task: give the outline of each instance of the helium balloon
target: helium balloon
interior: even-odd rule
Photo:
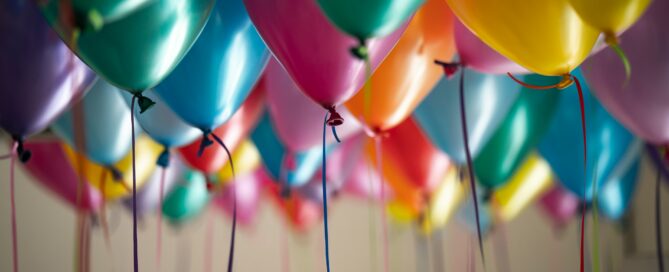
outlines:
[[[621,218],[628,209],[636,188],[638,179],[640,149],[638,145],[636,149],[629,153],[630,159],[621,161],[612,172],[605,184],[598,192],[597,201],[597,207],[603,215],[613,220],[617,220]]]
[[[256,88],[228,122],[217,128],[213,132],[221,138],[231,150],[235,150],[237,146],[252,130],[256,125],[262,113],[264,104],[264,92],[261,82]],[[210,146],[204,150],[199,157],[200,142],[196,141],[179,149],[179,153],[190,166],[205,173],[210,174],[217,172],[228,162],[227,154],[223,148],[217,145]]]
[[[94,211],[98,209],[102,202],[102,198],[99,192],[83,179],[78,179],[77,170],[70,164],[62,147],[60,141],[53,139],[37,140],[25,144],[25,147],[32,152],[32,159],[24,164],[25,169],[35,179],[32,179],[53,193],[76,209],[80,209],[84,211]],[[80,183],[81,180],[81,198],[77,202]]]
[[[477,221],[473,198],[471,193],[467,192],[466,193],[468,196],[464,203],[461,205],[456,217],[460,223],[462,223],[470,232],[476,233],[479,227],[482,234],[488,233],[491,228],[493,223],[492,218],[492,212],[489,205],[487,205],[483,199],[482,190],[477,189],[478,194],[477,196],[479,205],[478,206],[478,223]]]
[[[575,195],[564,189],[558,184],[556,185],[541,197],[539,201],[540,206],[550,219],[559,227],[563,227],[567,225],[571,219],[575,217],[579,211],[580,200]]]
[[[506,117],[474,160],[474,170],[481,185],[487,188],[496,188],[507,182],[526,158],[531,150],[538,144],[548,129],[554,113],[558,106],[557,99],[559,95],[557,90],[537,91],[526,89],[522,89],[517,100],[509,111]],[[530,75],[525,78],[533,82],[546,81],[550,84],[555,83],[555,78],[549,78],[536,75]]]
[[[654,1],[646,14],[633,26],[622,35],[620,47],[626,52],[628,59],[635,70],[634,75],[625,84],[625,72],[619,63],[620,61],[614,52],[604,51],[594,56],[583,64],[583,73],[595,95],[612,115],[636,135],[647,141],[658,144],[663,144],[669,141],[669,123],[665,122],[669,115],[669,109],[664,101],[669,101],[669,94],[664,87],[669,85],[669,53],[665,45],[669,43],[669,35],[666,31],[666,26],[669,22],[667,14],[669,10],[669,4],[665,1]]]
[[[232,159],[235,165],[235,173],[239,176],[244,176],[256,171],[259,167],[261,163],[261,160],[259,152],[255,145],[249,140],[245,140],[232,152]],[[216,175],[217,180],[222,183],[228,183],[233,181],[234,177],[231,166],[227,163]]]
[[[75,101],[81,97],[93,81],[94,75],[67,47],[50,28],[40,14],[39,10],[33,1],[9,0],[0,3],[0,32],[4,36],[0,41],[0,85],[0,127],[16,138],[22,138],[44,130],[59,114]]]
[[[114,200],[128,195],[132,192],[133,172],[133,161],[131,152],[127,152],[121,160],[109,165],[100,165],[88,159],[82,154],[75,151],[66,144],[62,144],[70,164],[77,169],[79,169],[80,162],[83,163],[84,177],[95,187],[101,192],[105,200]],[[155,162],[161,151],[162,147],[147,137],[138,137],[136,144],[136,156],[135,160],[136,168],[136,185],[139,190],[152,174],[156,166]]]
[[[163,215],[173,223],[183,223],[202,213],[209,201],[210,197],[207,189],[205,176],[202,173],[194,171],[188,171],[180,177],[171,193],[166,197],[163,203],[162,210]]]
[[[578,99],[578,94],[574,92],[559,92],[559,103],[558,108],[548,130],[538,147],[540,153],[549,163],[553,171],[563,186],[583,200],[590,201],[593,195],[594,184],[598,184],[598,188],[604,185],[614,166],[623,156],[634,140],[634,136],[629,132],[604,109],[590,93],[588,86],[584,86],[584,97],[587,131],[587,169],[585,173],[582,156],[583,143],[579,112],[573,108]]]
[[[382,197],[380,186],[381,179],[380,175],[372,164],[365,159],[362,159],[354,165],[354,168],[348,179],[344,184],[342,189],[344,193],[348,194],[361,200],[380,200]],[[384,191],[384,198],[388,200],[393,198],[394,194],[391,187],[386,187]]]
[[[214,198],[214,204],[222,210],[223,212],[232,217],[234,212],[234,205],[236,200],[237,218],[242,225],[251,226],[258,215],[261,198],[261,189],[265,179],[269,179],[262,169],[259,168],[254,171],[241,176],[233,183],[227,183],[222,193]],[[233,189],[235,194],[233,197]]]
[[[82,139],[84,150],[77,150],[84,153],[88,158],[99,164],[109,166],[122,159],[129,152],[131,145],[131,113],[117,88],[100,79],[92,87],[90,92],[74,108],[67,111],[53,123],[51,127],[57,136],[64,140],[71,147],[78,148],[77,135],[77,129],[83,129]],[[76,119],[81,118],[81,128],[77,128]]]
[[[285,198],[282,193],[283,189],[278,182],[268,179],[262,186],[268,191],[270,197],[276,205],[277,209],[286,217],[287,224],[295,231],[303,233],[309,230],[314,225],[320,222],[322,218],[322,213],[321,206],[316,203],[307,200],[297,193],[292,193]]]
[[[229,120],[241,105],[253,88],[266,64],[270,54],[249,18],[241,0],[221,0],[216,3],[210,19],[192,48],[172,73],[159,85],[155,89],[159,96],[181,117],[187,122],[204,131],[212,130]]]
[[[599,35],[598,31],[583,22],[569,4],[569,0],[552,0],[548,1],[516,0],[503,1],[493,0],[446,0],[454,13],[463,23],[487,44],[501,54],[531,71],[542,75],[563,76],[568,74],[579,65],[590,53]]]
[[[504,74],[508,73],[519,74],[524,74],[528,71],[519,65],[508,59],[491,48],[472,33],[459,21],[455,20],[455,26],[454,31],[456,48],[461,64],[465,67],[476,71],[480,73],[491,74]]]
[[[193,0],[184,2],[168,0],[142,1],[127,0],[113,1],[69,1],[48,0],[39,1],[42,11],[48,22],[75,53],[99,75],[119,88],[135,93],[139,93],[156,85],[171,72],[191,46],[207,21],[215,0]]]
[[[365,63],[349,56],[348,50],[356,41],[352,38],[342,33],[332,25],[321,11],[315,0],[295,0],[291,1],[277,0],[243,0],[253,23],[271,51],[299,87],[302,92],[324,108],[334,110],[334,107],[344,102],[354,95],[363,86],[365,79]],[[385,38],[371,40],[368,45],[372,72],[378,66],[399,39],[404,28],[400,28]]]
[[[367,126],[373,132],[383,132],[398,125],[408,117],[443,76],[442,68],[434,64],[435,59],[450,61],[455,51],[453,39],[453,17],[446,3],[442,0],[428,0],[426,4],[418,11],[411,21],[397,44],[371,78],[369,90],[359,92],[345,104],[352,114]],[[338,1],[320,0],[320,2],[332,2],[343,3],[348,1]],[[386,3],[397,3],[406,1],[379,1]],[[358,3],[370,3],[366,1]]]
[[[458,172],[456,167],[449,167],[443,179],[433,193],[429,196],[429,203],[426,209],[426,217],[421,224],[421,230],[425,233],[430,233],[435,229],[445,226],[448,221],[452,217],[464,198],[465,186],[458,177]]]
[[[271,59],[267,67],[263,78],[263,82],[267,92],[267,103],[271,119],[274,124],[279,138],[285,144],[287,148],[293,152],[298,152],[307,150],[322,144],[322,132],[316,128],[322,126],[323,122],[323,109],[317,105],[302,93],[287,73],[275,59]],[[343,109],[339,111],[343,118],[350,121],[343,124],[337,128],[337,132],[339,139],[345,141],[348,137],[357,132],[361,131],[361,126],[347,110]],[[330,144],[335,142],[334,137],[328,133],[326,143]]]
[[[156,168],[140,190],[138,190],[136,194],[136,210],[138,217],[150,214],[160,209],[161,192],[161,179],[164,173],[165,176],[163,186],[163,198],[167,197],[185,172],[189,171],[188,167],[185,164],[177,155],[171,162],[169,167],[163,168]],[[123,204],[128,210],[132,212],[133,206],[132,196],[123,200]],[[149,112],[152,112],[156,109],[153,109]]]
[[[465,104],[470,151],[474,159],[502,122],[520,92],[521,87],[505,76],[499,75],[489,75],[461,69],[455,73],[466,73],[464,78],[465,98]],[[460,96],[458,91],[459,81],[442,78],[432,91],[416,109],[414,117],[425,133],[435,145],[449,156],[456,163],[463,164],[466,160],[463,138],[461,128],[461,120],[459,100]]]

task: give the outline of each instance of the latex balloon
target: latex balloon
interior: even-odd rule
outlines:
[[[24,164],[26,170],[35,179],[32,179],[56,195],[62,200],[66,202],[74,208],[86,211],[96,211],[100,206],[102,202],[102,198],[99,192],[83,179],[81,181],[81,197],[78,204],[77,198],[80,179],[77,174],[78,169],[75,169],[68,161],[64,150],[62,149],[60,141],[54,139],[33,140],[25,144],[24,146],[32,152],[32,159]]]
[[[464,78],[465,98],[465,103],[469,141],[469,147],[473,158],[475,158],[499,126],[516,99],[521,87],[505,76],[487,75],[467,70]],[[465,163],[466,159],[461,127],[459,97],[459,80],[443,78],[434,89],[418,107],[414,114],[415,119],[425,133],[435,145],[447,154],[453,161],[461,164]],[[463,73],[462,69],[456,73]]]
[[[7,0],[0,3],[0,32],[4,38],[0,39],[0,94],[0,127],[15,137],[21,137],[28,136],[43,130],[63,111],[72,103],[81,97],[94,78],[93,73],[77,58],[70,51],[44,21],[33,1]]]
[[[89,159],[99,164],[106,165],[112,165],[123,158],[131,148],[131,113],[117,88],[100,79],[93,86],[88,94],[74,108],[67,111],[53,123],[51,127],[55,133],[59,137],[72,147],[77,148],[77,125],[75,119],[81,118],[81,128],[84,132],[81,140],[85,147],[83,151]]]
[[[255,145],[249,140],[245,140],[232,152],[232,159],[235,165],[235,174],[238,176],[245,176],[250,174],[258,169],[261,163],[261,160],[259,152]],[[228,183],[233,181],[234,175],[233,177],[231,166],[227,163],[216,175],[217,180],[222,183]]]
[[[483,190],[477,189],[478,195],[477,194],[479,204],[478,208],[479,216],[478,223],[477,225],[476,213],[472,196],[471,192],[468,191],[464,194],[468,196],[464,203],[460,205],[460,209],[457,214],[456,217],[460,223],[464,225],[469,231],[473,233],[477,233],[477,226],[480,226],[480,230],[482,234],[488,233],[492,226],[492,212],[489,205],[485,204],[482,193]]]
[[[305,199],[297,193],[292,193],[286,197],[281,196],[283,190],[278,182],[269,180],[263,184],[263,188],[266,188],[270,197],[276,205],[278,210],[285,216],[288,225],[294,230],[298,232],[306,232],[314,225],[318,223],[322,220],[322,210],[321,206]]]
[[[583,60],[588,56],[596,41],[599,33],[594,29],[583,22],[569,4],[569,0],[552,0],[548,1],[516,0],[503,1],[491,0],[446,0],[453,11],[463,23],[487,44],[498,52],[531,71],[539,74],[559,76],[567,74],[580,65]]]
[[[252,90],[266,64],[270,54],[248,16],[241,0],[221,0],[216,3],[211,17],[204,30],[191,49],[171,75],[156,87],[156,91],[173,110],[186,121],[194,126],[203,130],[211,130],[223,124],[231,118]]]
[[[604,0],[569,0],[570,4],[583,21],[592,26],[606,35],[612,35],[614,39],[617,33],[625,30],[638,20],[651,2],[651,0],[616,0],[612,1]]]
[[[625,51],[634,70],[634,74],[626,84],[625,70],[619,63],[619,58],[610,50],[603,51],[586,61],[583,66],[583,72],[594,93],[601,102],[618,120],[635,134],[647,141],[659,144],[663,144],[669,141],[669,124],[663,121],[669,116],[669,109],[664,101],[669,101],[669,94],[664,86],[669,86],[669,53],[664,45],[669,44],[669,35],[665,30],[669,20],[667,13],[669,9],[669,4],[665,1],[654,1],[646,14],[633,26],[622,35],[620,47]]]
[[[634,157],[631,163],[617,165],[615,171],[614,169],[605,184],[598,193],[597,200],[598,208],[603,215],[613,220],[618,220],[623,216],[629,207],[631,200],[635,193],[638,179],[639,161],[639,149],[635,153],[629,154]]]
[[[580,203],[579,199],[575,195],[564,189],[558,184],[555,185],[538,200],[541,208],[554,223],[558,227],[563,227],[567,225],[572,218],[576,217],[579,211]]]
[[[214,4],[215,0],[194,0],[182,2],[167,0],[143,0],[97,1],[75,0],[67,1],[48,0],[39,2],[44,16],[70,48],[99,75],[120,88],[132,92],[140,92],[153,87],[171,72],[198,36],[207,20]]]
[[[443,178],[443,179],[435,190],[430,196],[428,206],[426,210],[426,218],[421,221],[421,230],[425,233],[430,233],[434,230],[445,226],[446,224],[455,213],[464,198],[465,186],[458,177],[458,172],[456,167],[450,167]]]
[[[87,159],[83,154],[76,152],[66,144],[62,144],[70,164],[77,170],[81,161],[84,165],[84,175],[87,180],[102,193],[105,200],[111,201],[130,194],[132,191],[132,184],[133,180],[132,169],[133,169],[131,152],[127,152],[121,160],[110,165],[100,165]],[[136,141],[136,157],[135,161],[136,169],[136,187],[140,190],[144,184],[152,174],[156,166],[155,162],[161,151],[162,147],[147,137],[139,137]],[[116,181],[114,175],[118,174],[120,179]],[[113,173],[113,171],[118,171],[118,173]]]
[[[381,184],[380,185],[381,180],[379,175],[374,166],[365,159],[361,159],[358,163],[356,163],[347,181],[345,181],[343,188],[343,192],[361,200],[380,200],[382,196],[380,188]],[[393,198],[394,193],[392,187],[386,186],[384,191],[385,195],[385,199],[389,200]]]
[[[409,224],[415,222],[418,218],[420,214],[418,210],[417,212],[414,208],[406,206],[406,204],[400,201],[392,201],[387,204],[386,210],[388,217],[396,223]]]
[[[481,73],[490,74],[504,74],[508,73],[517,74],[526,74],[527,70],[514,62],[508,59],[491,48],[472,33],[459,21],[455,19],[454,28],[455,42],[460,61],[465,67]]]
[[[397,44],[371,78],[371,85],[369,89],[359,92],[345,104],[352,114],[367,126],[371,131],[382,132],[396,126],[407,118],[428,94],[442,77],[443,73],[441,68],[433,63],[435,59],[450,61],[455,51],[453,39],[453,17],[446,3],[442,0],[428,0],[426,4],[417,12]],[[319,2],[331,2],[344,3],[348,1],[338,1],[320,0]],[[407,1],[379,1],[386,3],[398,3]]]
[[[510,221],[514,218],[531,203],[545,192],[550,189],[553,180],[550,165],[536,153],[531,153],[514,174],[507,183],[494,192],[492,196],[492,204],[499,219],[506,221]]]
[[[144,131],[154,140],[167,148],[178,147],[188,144],[196,140],[201,135],[201,131],[194,127],[186,123],[173,111],[169,108],[167,104],[163,103],[162,99],[151,89],[142,94],[157,103],[148,111],[141,113],[140,107],[135,107],[135,116]],[[131,107],[132,95],[126,92],[121,92],[128,106]]]
[[[233,206],[236,198],[237,212],[237,221],[243,225],[250,226],[253,224],[258,213],[261,199],[261,187],[265,179],[269,179],[263,169],[258,168],[254,171],[241,176],[233,183],[228,183],[222,193],[214,198],[214,204],[229,216],[233,217]],[[233,198],[233,187],[236,194],[235,198]]]
[[[275,59],[271,59],[265,71],[263,82],[267,91],[267,103],[271,119],[274,124],[279,138],[285,144],[287,148],[293,152],[305,151],[314,147],[322,145],[322,131],[318,129],[323,123],[323,109],[317,105],[302,93],[287,73]],[[345,141],[349,136],[357,132],[361,131],[361,126],[346,109],[341,109],[339,112],[347,122],[337,128],[337,133],[340,139]],[[334,136],[328,133],[326,143],[330,144],[335,142]]]
[[[554,118],[550,123],[550,127],[538,147],[541,154],[549,163],[552,169],[564,187],[575,194],[581,199],[590,201],[593,195],[594,183],[603,186],[615,165],[619,162],[635,140],[633,135],[629,132],[604,109],[590,93],[588,87],[584,86],[584,97],[587,138],[587,151],[588,157],[587,170],[584,174],[583,156],[583,143],[579,111],[575,110],[575,105],[578,101],[578,94],[574,92],[560,92],[558,109]]]
[[[291,1],[275,0],[243,0],[253,23],[271,51],[293,79],[303,93],[325,108],[330,109],[344,102],[354,95],[363,86],[365,79],[365,63],[353,58],[349,55],[348,49],[357,42],[352,38],[342,33],[334,27],[320,10],[315,0],[295,0]],[[372,71],[379,65],[398,40],[404,28],[400,28],[385,38],[369,41],[368,46]]]
[[[323,11],[334,24],[343,31],[360,40],[364,40],[372,37],[383,36],[390,34],[411,17],[414,12],[426,1],[424,0],[408,0],[388,1],[380,0],[370,1],[342,0],[317,0]]]
[[[557,90],[539,91],[522,89],[518,98],[503,121],[475,159],[473,163],[478,182],[486,188],[496,188],[507,182],[532,150],[541,140],[543,135],[547,132],[554,113],[558,106],[558,99],[559,95]],[[536,75],[530,75],[525,78],[532,82],[539,82],[543,80],[547,85],[555,83],[555,78],[548,78]],[[579,101],[575,100],[571,105],[571,110],[576,114],[574,103]],[[581,123],[574,120],[574,125]],[[560,142],[556,140],[553,144]]]
[[[265,93],[261,83],[260,83],[231,119],[223,125],[212,131],[221,138],[228,148],[235,150],[238,144],[248,135],[258,122],[263,110]],[[179,153],[190,166],[205,173],[210,174],[219,171],[224,165],[228,163],[228,158],[224,149],[218,145],[212,145],[205,149],[201,156],[197,156],[200,146],[200,142],[196,141],[179,149]]]
[[[160,186],[163,170],[165,177],[163,185],[163,198],[167,197],[180,179],[189,169],[181,159],[177,156],[175,156],[170,163],[169,167],[165,168],[156,168],[140,190],[138,190],[136,194],[136,212],[139,217],[153,213],[160,209]],[[124,206],[132,213],[133,205],[132,196],[123,200]]]
[[[182,176],[172,191],[164,200],[162,208],[163,215],[173,223],[183,223],[202,213],[210,199],[209,193],[207,189],[205,176],[202,173],[194,171],[189,171],[182,175]]]

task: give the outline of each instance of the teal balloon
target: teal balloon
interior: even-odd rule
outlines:
[[[578,92],[572,88],[559,92],[559,105],[548,130],[538,147],[540,154],[550,164],[552,169],[564,187],[578,196],[582,200],[591,201],[596,183],[598,185],[598,189],[605,185],[615,166],[625,155],[631,144],[637,140],[634,136],[606,111],[591,93],[579,70],[574,73],[580,80],[583,88],[587,141],[587,171],[584,172],[583,149],[583,140]]]
[[[135,106],[135,117],[143,129],[153,140],[167,148],[179,147],[190,143],[194,141],[202,135],[200,130],[188,124],[184,121],[162,101],[162,99],[156,95],[154,91],[151,89],[144,92],[143,95],[157,102],[151,109],[140,114],[141,109]],[[131,106],[132,94],[125,92],[120,92],[129,107]]]
[[[82,128],[85,140],[85,155],[93,161],[102,165],[110,166],[122,159],[129,152],[131,145],[131,113],[118,89],[102,79],[98,79],[91,88],[87,95],[75,107],[82,107]],[[51,126],[55,134],[70,146],[77,150],[74,121],[74,107],[59,117]]]
[[[602,187],[597,193],[597,204],[601,214],[610,219],[616,220],[621,218],[625,213],[629,207],[630,202],[635,192],[638,179],[638,175],[640,160],[640,155],[642,147],[642,141],[637,140],[629,146],[626,155],[616,165]]]
[[[306,184],[312,179],[316,171],[320,169],[322,160],[322,149],[319,145],[306,150],[295,153],[287,150],[285,145],[280,141],[271,121],[269,114],[265,113],[252,133],[251,138],[258,149],[262,158],[264,166],[270,175],[277,181],[291,187],[298,187]],[[326,154],[329,154],[333,149],[333,145],[326,146]]]
[[[477,156],[504,119],[520,92],[521,86],[514,82],[505,75],[491,75],[479,73],[474,71],[461,69],[456,73],[452,79],[443,78],[435,87],[414,112],[415,119],[432,142],[440,149],[449,155],[452,160],[460,164],[466,163],[466,159],[461,125],[459,85],[460,73],[465,72],[464,87],[467,124],[470,150],[473,158]]]
[[[269,58],[270,54],[251,21],[241,0],[219,0],[209,21],[196,43],[172,74],[156,87],[156,91],[163,100],[180,116],[187,122],[200,129],[207,130],[214,129],[228,120],[238,109],[249,94],[262,72]]]
[[[332,23],[344,32],[361,40],[365,40],[369,38],[388,35],[408,20],[426,0],[366,0],[362,1],[358,0],[318,0],[320,7]]]
[[[215,0],[186,0],[182,1],[168,0],[47,0],[41,2],[42,11],[48,22],[77,55],[100,76],[122,89],[133,92],[140,92],[153,87],[166,77],[174,68],[195,41],[207,21]]]
[[[194,171],[189,171],[179,180],[170,193],[164,200],[162,208],[162,213],[167,219],[173,223],[179,223],[187,221],[202,213],[202,212],[207,205],[210,199],[209,193],[207,189],[206,178],[202,173]]]

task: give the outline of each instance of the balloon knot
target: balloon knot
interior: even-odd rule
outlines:
[[[106,168],[109,170],[112,175],[113,180],[118,182],[121,181],[122,181],[123,177],[122,172],[121,174],[120,170],[113,166],[107,166]]]
[[[23,138],[22,137],[14,136],[13,138],[14,140],[17,144],[16,153],[19,159],[22,163],[26,163],[30,160],[31,156],[31,152],[30,151],[25,149],[24,144]]]
[[[216,185],[212,182],[208,181],[206,183],[206,188],[209,193],[211,193],[216,189]]]
[[[487,189],[483,190],[483,195],[482,199],[484,203],[489,203],[491,201],[493,194],[494,191],[491,189]]]
[[[281,198],[286,199],[290,198],[292,194],[292,191],[290,187],[286,185],[282,185],[280,189],[280,194]]]
[[[560,82],[557,83],[552,85],[544,85],[546,86],[539,85],[535,85],[524,82],[514,76],[510,73],[507,73],[508,76],[517,83],[521,85],[526,88],[537,90],[559,89],[560,90],[565,89],[572,85],[574,82],[574,78],[575,77],[570,74],[566,74],[562,75]]]
[[[344,120],[342,116],[336,111],[334,106],[332,106],[327,108],[330,114],[328,120],[327,119],[327,124],[330,126],[338,126],[343,124],[344,122]]]
[[[448,79],[451,79],[454,75],[462,66],[462,64],[458,62],[452,63],[444,62],[439,60],[435,60],[434,63],[438,65],[442,66],[444,73]]]
[[[166,146],[159,156],[157,160],[157,165],[162,167],[165,168],[169,166],[170,155],[169,150]]]
[[[363,39],[359,39],[359,44],[351,48],[350,51],[353,56],[360,60],[367,60],[369,56],[369,51],[366,45],[366,41]]]
[[[139,92],[138,92],[134,94],[137,99],[138,106],[140,107],[140,114],[143,113],[154,105],[155,105],[155,102],[149,98],[145,96],[144,96]]]
[[[209,138],[209,134],[212,133],[208,130],[203,130],[203,136],[199,147],[198,154],[197,152],[198,157],[201,157],[205,149],[209,146],[213,144],[213,141]]]

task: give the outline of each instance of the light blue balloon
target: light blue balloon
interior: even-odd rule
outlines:
[[[118,89],[102,79],[98,79],[89,92],[79,103],[83,105],[83,128],[85,136],[85,155],[93,161],[102,165],[112,165],[123,158],[131,148],[131,113]],[[58,118],[51,127],[57,136],[64,140],[67,144],[76,149],[73,113],[74,109],[70,109]],[[141,129],[137,125],[134,132],[139,133]]]
[[[587,171],[584,177],[583,146],[583,141],[578,92],[574,89],[570,88],[559,93],[559,104],[552,121],[550,127],[538,147],[540,153],[551,166],[553,171],[565,188],[574,193],[581,199],[588,201],[592,199],[595,181],[599,188],[605,185],[617,163],[624,157],[629,147],[635,141],[635,137],[606,111],[598,101],[591,95],[590,91],[579,70],[575,74],[582,82],[586,117],[587,149]],[[594,180],[595,166],[597,181]]]
[[[598,192],[597,200],[598,208],[604,216],[614,220],[620,219],[629,207],[630,201],[635,191],[637,182],[640,159],[640,155],[643,143],[637,139],[629,146],[625,155],[617,164],[602,187]]]
[[[457,214],[458,221],[459,221],[469,230],[474,233],[477,233],[477,228],[476,213],[474,204],[473,199],[471,193],[468,193],[466,200],[461,206]],[[492,213],[490,208],[488,204],[484,199],[483,194],[483,188],[477,186],[477,196],[479,212],[479,219],[481,234],[484,235],[490,231],[492,224]]]
[[[144,130],[153,140],[167,148],[179,147],[188,144],[192,142],[202,135],[200,130],[184,122],[175,112],[171,110],[153,90],[147,90],[142,94],[157,103],[145,112],[140,113],[140,108],[135,105],[135,116],[141,126]],[[126,102],[129,107],[131,102],[132,96],[129,92],[120,91]]]
[[[279,181],[283,180],[282,176],[285,176],[285,182],[288,186],[295,187],[301,186],[309,182],[316,172],[321,167],[322,157],[322,148],[318,146],[296,153],[289,153],[286,149],[285,145],[280,141],[273,127],[269,114],[265,113],[252,133],[251,138],[258,149],[261,155],[264,164],[269,173],[275,180]],[[287,156],[291,156],[294,163],[294,169],[282,169],[285,164],[284,160],[288,159]],[[331,145],[326,148],[326,154],[328,154],[335,148]]]
[[[241,0],[222,0],[217,2],[210,18],[202,33],[189,52],[171,74],[159,85],[155,89],[158,95],[185,121],[202,130],[211,130],[227,121],[241,105],[248,95],[257,81],[267,62],[270,54],[251,21]]]
[[[162,208],[163,215],[173,223],[180,223],[188,220],[202,213],[202,212],[210,200],[210,195],[207,189],[206,180],[205,176],[202,173],[194,171],[188,171],[176,185],[165,199]]]
[[[466,163],[466,158],[461,125],[459,85],[460,73],[465,72],[464,88],[468,135],[469,139],[469,148],[474,159],[503,120],[520,91],[522,87],[505,75],[488,75],[465,69],[460,69],[451,79],[443,78],[418,107],[413,115],[426,134],[436,146],[449,155],[451,159],[458,163]]]

